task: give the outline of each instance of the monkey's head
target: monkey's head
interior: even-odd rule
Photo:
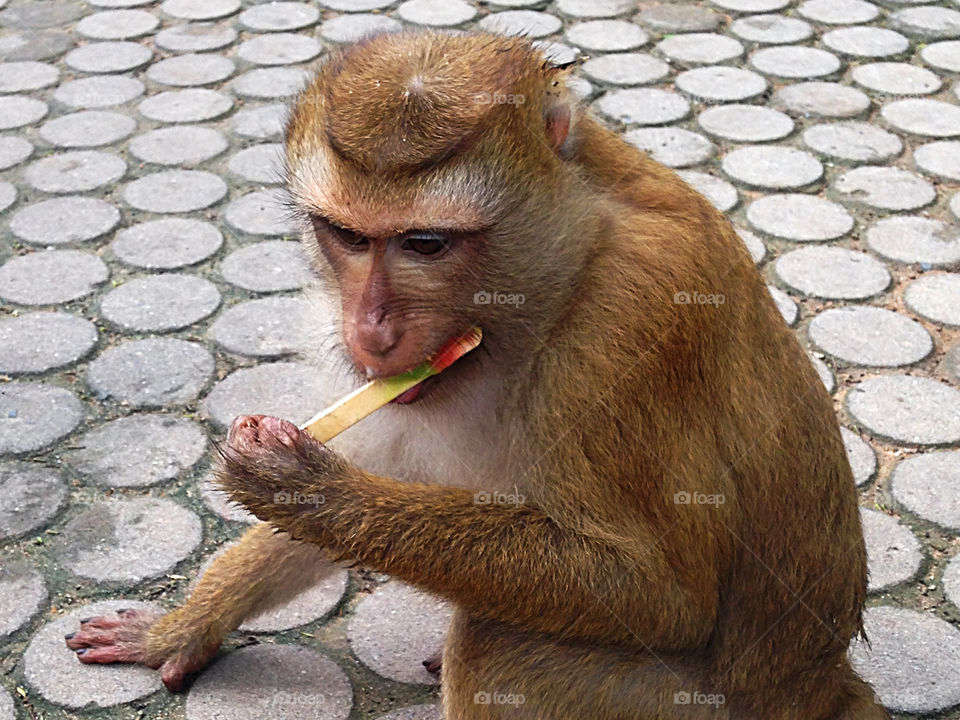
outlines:
[[[551,65],[527,40],[480,34],[401,33],[375,36],[330,58],[294,105],[286,131],[287,180],[293,204],[304,220],[306,246],[326,287],[340,299],[342,341],[357,369],[368,376],[389,376],[410,369],[448,340],[478,323],[483,328],[488,352],[499,346],[515,353],[523,350],[510,337],[534,344],[558,303],[557,296],[569,291],[580,259],[587,251],[577,240],[577,193],[583,190],[568,162],[576,107],[563,82],[564,70]]]

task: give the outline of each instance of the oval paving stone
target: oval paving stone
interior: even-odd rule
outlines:
[[[909,36],[919,38],[923,40],[940,40],[960,37],[960,14],[957,10],[943,7],[931,7],[915,7],[902,9],[892,13],[889,19],[890,25]]]
[[[106,295],[100,305],[104,318],[123,329],[135,332],[159,332],[177,329],[193,324],[212,314],[220,304],[220,294],[214,284],[197,276],[176,274],[165,274],[129,280]]]
[[[216,91],[203,88],[191,88],[184,90],[163,92],[146,99],[139,104],[138,109],[141,114],[150,119],[162,122],[179,123],[200,122],[217,118],[229,112],[233,107],[233,99]]]
[[[261,143],[240,151],[231,157],[228,163],[228,168],[231,172],[248,181],[263,184],[281,184],[284,172],[283,145],[276,143]]]
[[[87,109],[110,107],[126,103],[142,95],[145,91],[145,85],[138,79],[120,76],[94,76],[70,81],[59,85],[53,95],[54,99],[72,108]]]
[[[223,244],[223,236],[215,225],[195,219],[179,218],[170,218],[146,222],[125,228],[117,233],[110,247],[115,256],[128,265],[150,269],[171,269],[199,263],[217,252]]]
[[[10,229],[20,240],[39,245],[57,245],[91,240],[107,234],[120,222],[120,212],[116,207],[102,200],[84,197],[65,197],[42,201],[22,208],[16,212],[10,221]]]
[[[664,62],[647,54],[639,53],[615,53],[597,57],[586,61],[582,66],[582,72],[589,78],[595,81],[619,86],[642,85],[654,83],[661,81],[669,74],[670,66]]]
[[[277,362],[236,370],[218,383],[203,401],[204,412],[218,427],[227,428],[236,416],[247,414],[262,414],[275,416],[297,423],[306,421],[325,405],[325,388],[318,386],[318,377],[315,369],[301,363]]]
[[[146,11],[124,9],[103,11],[88,15],[77,24],[77,31],[87,37],[100,40],[122,40],[139,37],[151,33],[160,25],[160,20],[154,15]]]
[[[808,329],[809,338],[820,349],[838,359],[851,364],[870,367],[894,367],[916,363],[928,356],[933,350],[933,341],[928,332],[918,323],[901,314],[881,308],[862,307],[843,307],[827,309],[813,318]]]
[[[229,16],[241,9],[241,0],[164,0],[160,7],[163,12],[170,16],[186,20],[213,20]]]
[[[737,191],[731,183],[707,173],[693,170],[680,170],[677,174],[687,183],[704,196],[714,207],[723,212],[727,212],[737,205],[739,198]]]
[[[600,113],[612,119],[629,124],[648,125],[663,125],[686,117],[690,111],[690,103],[679,94],[659,89],[633,88],[608,92],[598,100],[596,106]]]
[[[797,322],[799,311],[797,304],[791,297],[781,290],[769,284],[767,288],[786,324],[791,327]]]
[[[922,217],[887,217],[870,227],[866,234],[867,243],[872,250],[884,257],[906,263],[920,263],[932,266],[950,265],[960,261],[960,237],[955,229],[940,221]]]
[[[61,509],[67,496],[66,484],[60,474],[55,470],[33,462],[8,461],[0,463],[0,540],[22,536],[48,523]],[[5,422],[0,419],[0,426]]]
[[[854,668],[876,691],[879,701],[890,710],[912,713],[934,712],[960,703],[960,684],[953,670],[960,662],[960,630],[933,615],[908,609],[888,607],[874,607],[864,612],[865,629],[871,645],[856,640],[849,654]]]
[[[244,647],[219,659],[204,672],[191,687],[186,699],[185,714],[187,720],[218,720],[227,716],[233,720],[258,720],[265,717],[281,717],[285,720],[345,720],[351,712],[353,699],[350,681],[338,665],[315,650],[287,644]]]
[[[947,274],[922,276],[908,285],[904,292],[905,303],[914,312],[932,321],[946,325],[960,326],[960,274]]]
[[[210,333],[216,343],[226,351],[248,356],[274,357],[297,352],[303,344],[303,330],[310,306],[303,300],[298,298],[277,297],[247,301],[231,307],[220,316],[211,328]],[[2,325],[0,325],[0,337],[2,337]]]
[[[238,36],[237,30],[229,25],[215,24],[208,22],[190,22],[183,25],[178,25],[161,30],[154,38],[156,45],[162,49],[172,52],[197,52],[221,49],[234,43]]]
[[[897,519],[885,513],[861,507],[860,511],[866,547],[869,577],[868,592],[876,592],[906,582],[914,578],[919,571],[923,556],[920,542],[910,529],[900,524]]]
[[[251,70],[236,78],[231,84],[232,91],[241,97],[255,99],[293,99],[306,84],[310,78],[309,74],[304,70],[298,68],[276,67],[267,67]]]
[[[785,146],[766,145],[741,147],[728,153],[722,160],[721,165],[725,173],[734,180],[751,187],[777,189],[791,189],[807,186],[818,181],[823,176],[823,166],[814,156],[806,152]]]
[[[702,135],[679,128],[642,128],[629,131],[623,136],[628,142],[642,150],[647,151],[654,160],[670,167],[684,167],[701,164],[713,156],[715,149],[714,145]]]
[[[562,29],[562,21],[555,16],[548,13],[530,10],[511,10],[509,11],[491,13],[477,23],[477,29],[492,33],[506,35],[515,35],[532,38],[539,38],[551,35]]]
[[[921,95],[933,93],[940,89],[942,83],[934,72],[906,63],[879,62],[857,66],[852,69],[851,76],[856,83],[876,92],[894,96]]]
[[[174,478],[197,463],[206,451],[207,435],[200,426],[186,418],[159,414],[131,415],[114,420],[86,433],[76,441],[77,449],[69,449],[62,455],[65,460],[95,484],[116,487],[145,487]]]
[[[711,33],[687,33],[667,37],[657,44],[656,49],[672,62],[690,66],[715,64],[739,58],[744,52],[743,45],[733,38]]]
[[[677,88],[689,96],[701,102],[709,103],[718,102],[736,102],[755,97],[767,90],[767,82],[763,77],[749,70],[729,66],[717,65],[687,70],[676,77],[675,84]]]
[[[197,165],[218,155],[228,148],[227,138],[220,132],[211,128],[192,126],[178,126],[169,128],[163,128],[140,135],[130,142],[129,149],[134,156],[143,161],[162,165],[181,166],[192,166]]]
[[[911,512],[924,519],[955,530],[960,528],[960,451],[940,451],[910,456],[900,462],[891,473],[891,490],[895,499]]]
[[[772,109],[758,106],[732,104],[707,109],[698,116],[697,122],[704,131],[715,136],[739,142],[761,142],[780,139],[790,134],[794,128],[794,122],[788,115]]]
[[[942,576],[942,581],[944,592],[946,596],[954,606],[960,608],[960,562],[956,556],[948,563],[947,567]]]
[[[57,154],[43,158],[33,163],[26,169],[25,178],[30,185],[39,190],[50,193],[63,193],[88,191],[118,181],[126,172],[127,166],[123,159],[113,154],[96,151],[75,151]]]
[[[804,247],[785,253],[775,262],[776,275],[789,287],[806,295],[827,299],[865,299],[882,293],[890,285],[891,275],[884,265],[867,254],[834,247]]]
[[[806,117],[843,118],[852,118],[867,112],[871,103],[869,97],[860,90],[841,84],[821,81],[811,81],[786,86],[779,89],[772,95],[772,104],[776,109]]]
[[[128,116],[117,113],[95,110],[85,110],[56,118],[45,123],[39,130],[40,136],[52,145],[71,148],[76,147],[93,147],[112,144],[132,135],[136,128],[136,121]]]
[[[927,45],[920,50],[919,55],[924,62],[932,67],[949,72],[960,72],[960,41],[948,41],[938,42]]]
[[[268,139],[279,139],[282,134],[287,115],[287,106],[280,104],[275,104],[251,108],[238,111],[231,119],[231,129],[235,134],[245,137],[263,140]]]
[[[293,33],[275,33],[255,37],[241,43],[237,49],[237,56],[245,61],[260,65],[283,65],[307,62],[318,56],[323,51],[323,46],[312,38]]]
[[[88,320],[65,313],[55,312],[36,312],[0,319],[0,372],[13,374],[22,373],[38,373],[72,364],[87,355],[97,342],[98,334],[96,327]]]
[[[914,161],[919,169],[933,175],[960,182],[960,141],[938,141],[914,148]]]
[[[572,25],[566,32],[566,39],[573,45],[582,49],[603,52],[615,52],[631,50],[642,46],[648,42],[649,38],[648,34],[635,24],[624,20],[592,20]]]
[[[355,42],[369,35],[398,31],[403,28],[403,24],[391,17],[362,13],[353,15],[344,15],[327,20],[321,26],[319,31],[321,36],[328,41],[336,43],[350,43]]]
[[[934,137],[952,137],[960,134],[960,107],[937,100],[922,98],[909,98],[886,103],[881,109],[881,117],[896,129],[915,135]]]
[[[347,634],[351,649],[365,665],[381,676],[400,682],[432,685],[437,683],[436,677],[425,670],[421,664],[424,659],[436,653],[443,641],[453,608],[447,603],[399,581],[393,580],[377,588],[358,603],[348,625]]]
[[[722,23],[723,19],[722,15],[708,8],[695,5],[669,3],[646,7],[642,9],[637,19],[640,24],[656,32],[666,34],[688,32],[709,32],[717,29]]]
[[[857,26],[829,31],[822,36],[821,41],[827,48],[844,55],[859,57],[885,57],[905,53],[909,48],[909,40],[898,32],[889,29],[866,26]]]
[[[760,198],[749,205],[747,209],[747,219],[755,228],[772,236],[784,239],[803,242],[832,240],[843,236],[853,228],[854,220],[840,205],[817,197],[798,194],[777,194]]]
[[[216,203],[226,196],[228,189],[227,184],[218,176],[208,172],[192,170],[169,170],[145,176],[127,184],[123,191],[123,198],[130,205],[136,209],[159,213],[179,213],[202,209]]]
[[[810,24],[797,18],[776,14],[764,14],[739,18],[731,24],[730,29],[735,35],[747,41],[762,44],[776,44],[799,43],[809,38],[812,34],[813,30]]]
[[[68,390],[41,383],[27,382],[11,382],[0,385],[0,453],[23,453],[43,449],[73,431],[87,415],[86,407]]]
[[[899,155],[903,148],[903,143],[897,136],[873,125],[864,122],[849,121],[844,122],[816,124],[803,131],[802,140],[809,148],[829,158],[852,164],[885,162]]]
[[[41,608],[48,596],[46,585],[42,575],[24,562],[6,562],[0,568],[0,607],[4,608],[0,614],[0,639],[13,633],[27,623]],[[2,704],[0,700],[0,717],[3,717]],[[14,717],[11,711],[10,718]]]
[[[877,460],[876,455],[871,446],[858,435],[845,427],[840,428],[847,456],[856,484],[861,486],[873,479],[877,471]]]
[[[127,41],[91,43],[70,51],[63,60],[66,64],[77,71],[89,73],[117,73],[130,71],[143,66],[150,62],[153,57],[151,50],[140,43]]]
[[[6,130],[20,127],[34,123],[46,116],[48,107],[46,103],[38,99],[16,95],[0,97],[0,130]]]
[[[574,17],[610,17],[623,14],[634,9],[635,4],[629,0],[558,0],[557,8],[562,14]]]
[[[871,22],[879,13],[878,7],[864,0],[806,0],[797,7],[797,12],[804,17],[815,22],[827,25],[844,25]]]
[[[7,93],[22,92],[36,90],[56,84],[59,78],[59,71],[54,65],[33,61],[23,61],[19,62],[0,62],[0,92]]]
[[[894,167],[859,167],[848,171],[835,178],[831,186],[832,191],[841,199],[852,204],[859,204],[883,210],[898,211],[915,210],[930,204],[936,200],[936,190],[928,181],[917,175]]]
[[[0,298],[25,305],[40,305],[62,303],[81,298],[93,292],[94,288],[108,279],[109,272],[104,262],[96,255],[75,250],[55,250],[43,252],[37,252],[12,258],[0,267]]]
[[[299,226],[285,205],[287,194],[281,190],[268,190],[250,193],[231,202],[223,211],[223,219],[236,230],[253,235],[279,236],[296,234]]]
[[[319,10],[306,3],[283,1],[256,5],[243,11],[238,18],[240,25],[249,30],[257,32],[272,32],[297,30],[315,24],[320,15]]]
[[[891,375],[868,379],[854,386],[847,395],[847,406],[852,416],[875,436],[897,442],[918,445],[936,445],[960,442],[960,392],[944,384],[925,377],[901,375]]]
[[[236,68],[233,61],[223,56],[208,54],[187,54],[164,59],[151,65],[146,74],[147,78],[157,83],[172,86],[182,87],[214,84],[219,83],[231,76]]]
[[[162,686],[159,672],[142,666],[128,664],[86,665],[78,662],[75,653],[67,648],[63,638],[65,634],[79,631],[81,619],[114,612],[122,608],[160,612],[161,608],[154,604],[127,599],[95,603],[79,607],[45,625],[32,639],[23,656],[24,678],[47,701],[69,708],[82,708],[86,706],[109,707],[128,703],[153,693]]]
[[[272,292],[301,289],[315,279],[299,243],[288,241],[278,240],[259,243],[236,250],[225,258],[221,266],[221,273],[224,279],[233,285],[257,292]]]
[[[819,49],[800,46],[769,47],[755,52],[750,59],[750,64],[761,73],[778,78],[793,79],[806,79],[824,77],[835,73],[841,69],[841,61],[834,54]]]
[[[101,399],[111,399],[137,407],[159,407],[185,404],[193,400],[213,374],[215,361],[208,351],[198,344],[170,338],[150,338],[145,340],[128,341],[107,350],[87,366],[86,380],[92,391]]]

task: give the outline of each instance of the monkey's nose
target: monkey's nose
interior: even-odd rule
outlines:
[[[360,324],[357,329],[357,341],[364,352],[377,359],[383,359],[397,347],[403,335],[403,330],[393,323],[387,322],[373,322]]]

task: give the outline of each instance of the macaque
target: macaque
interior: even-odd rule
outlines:
[[[137,662],[158,668],[172,691],[213,657],[225,635],[246,616],[298,593],[336,560],[374,568],[450,600],[456,608],[442,654],[442,700],[447,720],[499,718],[870,720],[889,717],[847,662],[848,645],[862,630],[867,567],[855,489],[831,402],[804,351],[782,320],[746,250],[725,217],[670,170],[654,162],[593,119],[565,87],[567,70],[551,66],[527,39],[414,32],[374,36],[331,57],[295,103],[286,131],[287,187],[304,226],[303,240],[320,279],[313,290],[327,383],[336,388],[403,372],[476,323],[484,332],[481,347],[326,446],[276,417],[248,416],[235,420],[215,468],[222,487],[264,521],[213,564],[185,605],[162,617],[132,611],[91,620],[67,641],[84,662]],[[278,503],[277,493],[323,496],[323,503]]]

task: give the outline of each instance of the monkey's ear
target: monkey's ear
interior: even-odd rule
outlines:
[[[548,141],[552,149],[559,153],[568,136],[571,123],[571,110],[569,104],[561,98],[559,102],[554,102],[549,104],[544,114],[545,128]]]

